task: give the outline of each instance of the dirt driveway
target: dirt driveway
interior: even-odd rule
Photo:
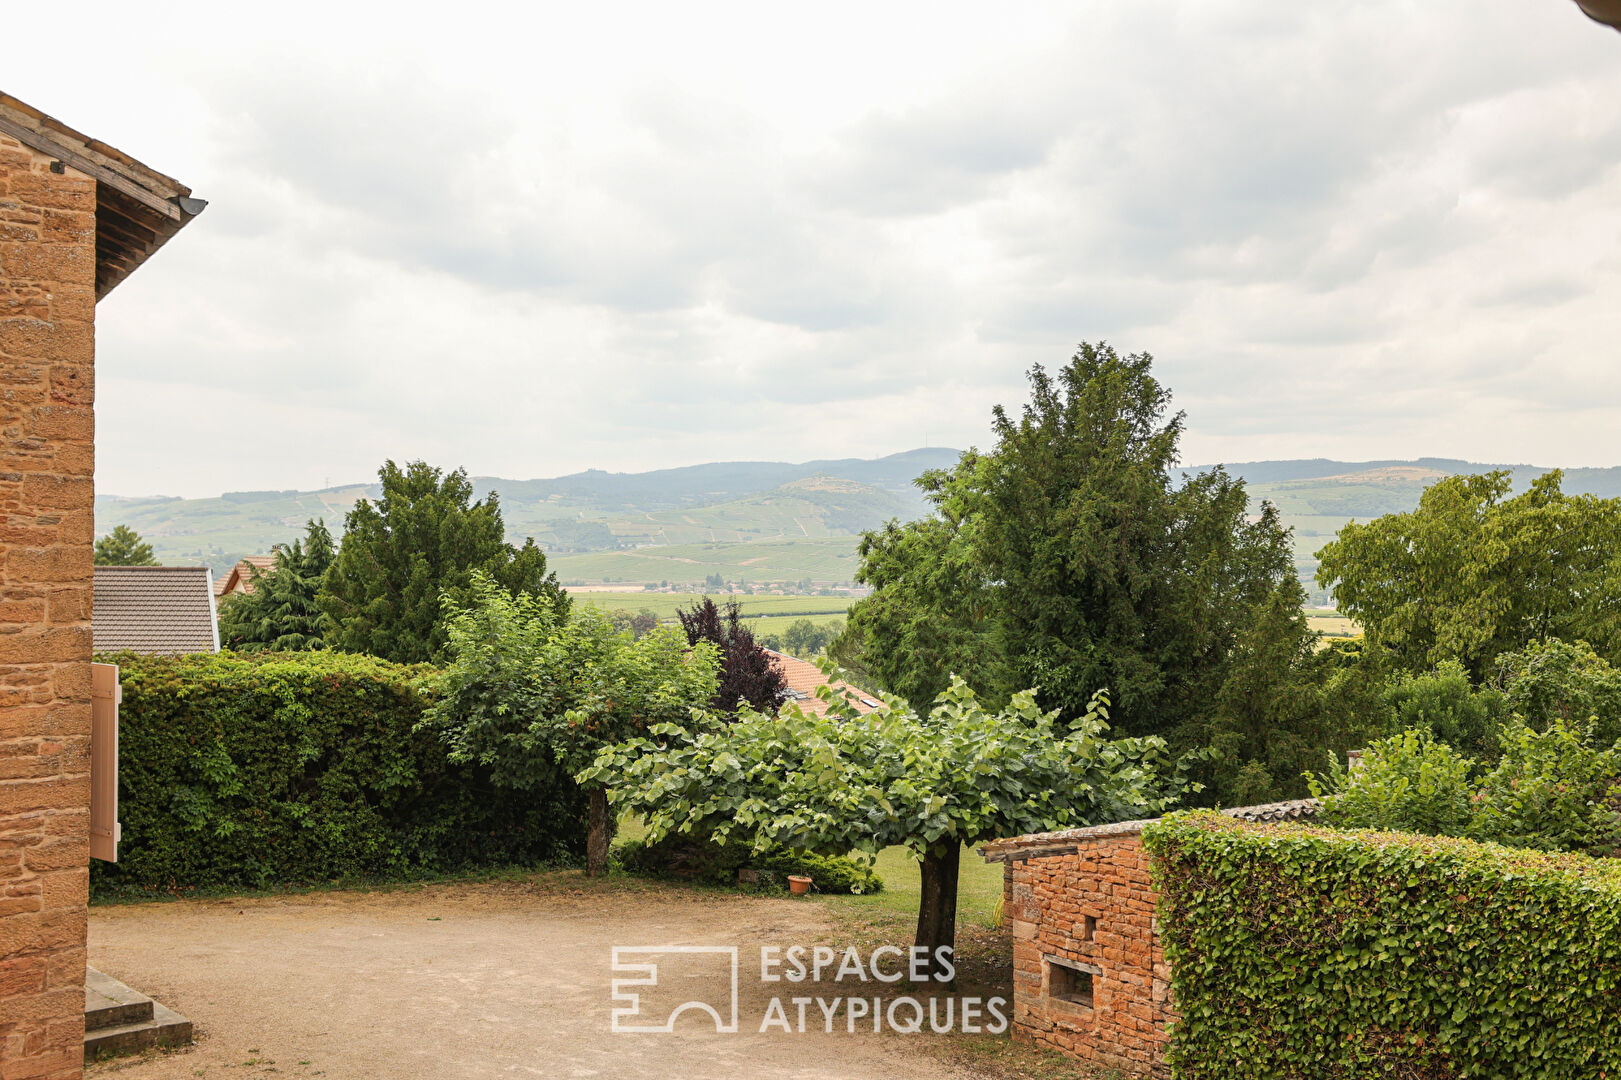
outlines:
[[[669,890],[604,892],[528,882],[491,882],[372,893],[330,893],[267,899],[175,902],[92,909],[89,962],[192,1018],[201,1036],[192,1050],[95,1065],[89,1076],[136,1080],[265,1076],[347,1078],[601,1077],[606,1078],[844,1080],[975,1076],[938,1060],[918,1045],[929,1037],[874,1033],[864,1018],[849,1035],[847,1016],[838,1016],[832,1033],[812,1005],[806,1032],[758,1031],[774,994],[783,998],[791,1027],[799,1025],[789,993],[759,981],[759,945],[840,944],[828,911],[814,903]],[[739,946],[739,1024],[735,1034],[716,1034],[714,1020],[695,1009],[684,1011],[669,1034],[611,1034],[611,951],[613,945]],[[730,964],[722,954],[666,955],[659,989],[645,988],[641,1012],[652,1016],[690,998],[711,1003],[724,1014],[730,990]]]

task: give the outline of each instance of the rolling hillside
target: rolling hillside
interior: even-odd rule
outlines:
[[[928,448],[877,459],[840,459],[802,463],[730,462],[629,474],[590,471],[547,480],[475,479],[479,492],[498,491],[511,538],[536,537],[562,580],[573,583],[656,582],[699,586],[710,575],[756,583],[811,581],[819,585],[851,581],[859,534],[892,518],[911,520],[927,511],[912,480],[924,470],[952,464],[957,451]],[[299,536],[308,517],[322,517],[336,534],[355,499],[377,495],[376,485],[355,484],[313,492],[285,491],[233,492],[211,499],[97,497],[97,535],[127,523],[149,540],[164,563],[205,563],[219,573],[243,555],[264,553],[275,543]],[[1322,459],[1245,462],[1225,467],[1246,480],[1253,499],[1273,501],[1294,531],[1296,567],[1319,604],[1328,598],[1311,583],[1316,553],[1347,522],[1413,509],[1425,487],[1448,474],[1510,468],[1518,490],[1548,469],[1534,466],[1495,466],[1448,459],[1357,462]],[[1565,490],[1609,497],[1621,495],[1621,468],[1566,469]]]
[[[535,537],[566,581],[672,580],[699,582],[712,573],[755,581],[850,581],[858,535],[892,518],[913,519],[926,511],[912,480],[927,469],[953,463],[956,450],[922,449],[875,459],[822,460],[798,464],[763,462],[716,463],[636,474],[616,474],[596,470],[550,479],[474,478],[478,493],[499,492],[509,538]],[[309,517],[323,518],[336,535],[356,499],[378,495],[376,484],[355,484],[315,491],[238,491],[208,499],[96,497],[97,535],[126,523],[152,543],[159,560],[170,564],[201,563],[220,573],[244,555],[267,552],[273,544],[300,536]]]

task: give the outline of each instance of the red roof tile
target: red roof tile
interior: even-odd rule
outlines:
[[[795,701],[807,714],[826,715],[828,704],[816,695],[817,688],[830,682],[814,663],[768,649],[766,651],[783,675],[790,695],[789,700]],[[845,691],[852,695],[855,708],[864,715],[882,707],[882,703],[876,698],[843,681],[836,681],[831,684],[835,691]]]

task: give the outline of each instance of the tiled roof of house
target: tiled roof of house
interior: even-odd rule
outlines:
[[[94,585],[92,627],[95,650],[104,652],[129,651],[150,654],[168,654],[218,651],[219,646],[214,602],[208,567],[170,567],[98,566],[94,568]]]
[[[829,682],[817,665],[789,655],[766,649],[775,665],[782,673],[790,695],[789,700],[796,702],[807,714],[826,715],[828,704],[816,695],[817,688]],[[848,692],[856,710],[864,714],[882,707],[882,703],[876,698],[843,681],[834,681],[832,685],[835,691]]]
[[[1110,824],[996,840],[979,847],[979,853],[989,862],[1004,862],[1074,853],[1080,843],[1111,837],[1138,834],[1158,818],[1119,822]],[[1320,804],[1315,798],[1228,809],[1221,813],[1243,820],[1261,823],[1311,819],[1317,814]]]
[[[213,582],[213,593],[215,597],[221,597],[228,593],[235,592],[251,594],[253,590],[251,568],[256,567],[263,573],[274,569],[275,554],[260,556],[248,556],[236,563],[229,572]]]

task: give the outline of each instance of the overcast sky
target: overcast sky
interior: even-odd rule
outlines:
[[[1334,4],[1263,0],[973,3],[454,5],[214,5],[169,10],[91,3],[69,49],[9,50],[0,88],[188,183],[212,205],[99,308],[98,488],[105,493],[198,495],[365,480],[390,455],[524,479],[595,467],[630,471],[712,460],[874,456],[922,445],[985,445],[991,405],[1019,402],[1030,364],[1061,365],[1083,338],[1149,353],[1190,419],[1184,461],[1440,456],[1546,464],[1621,464],[1621,36],[1588,22],[1568,0],[1436,0]]]

